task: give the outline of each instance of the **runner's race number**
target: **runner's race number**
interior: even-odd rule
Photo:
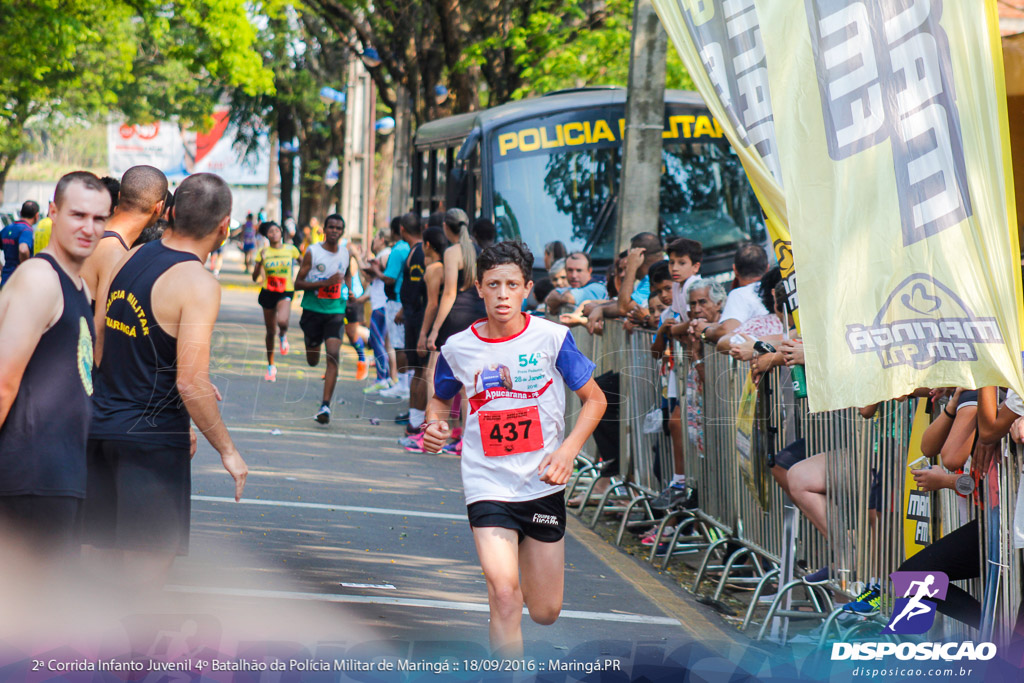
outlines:
[[[484,453],[487,458],[533,452],[542,449],[544,445],[542,429],[539,417],[539,409],[535,406],[501,411],[480,411],[478,415]]]
[[[266,282],[266,289],[271,292],[280,293],[284,293],[286,290],[287,282],[287,278],[279,276],[268,276]]]
[[[317,290],[317,297],[321,299],[340,299],[341,283],[336,283],[336,284],[324,287]]]

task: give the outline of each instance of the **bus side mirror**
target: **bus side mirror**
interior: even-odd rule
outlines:
[[[465,208],[467,201],[467,189],[468,171],[463,168],[453,167],[449,172],[446,190],[446,206]]]

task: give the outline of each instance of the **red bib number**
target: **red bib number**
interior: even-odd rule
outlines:
[[[267,278],[265,287],[268,291],[278,293],[286,292],[287,278],[278,276],[268,276]]]
[[[324,287],[317,290],[317,298],[324,299],[340,299],[341,283],[336,283],[336,284]]]
[[[544,445],[543,435],[539,417],[539,409],[535,406],[499,411],[479,411],[478,416],[484,453],[488,457],[504,456],[537,451],[542,449]]]

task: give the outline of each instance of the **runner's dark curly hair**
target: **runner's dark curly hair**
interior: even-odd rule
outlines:
[[[506,241],[495,244],[483,249],[477,259],[476,268],[477,281],[482,280],[483,274],[488,270],[501,265],[512,264],[517,266],[521,269],[525,282],[531,282],[534,257],[529,248],[522,241]]]

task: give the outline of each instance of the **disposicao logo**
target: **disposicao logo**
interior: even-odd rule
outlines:
[[[868,325],[847,325],[846,338],[851,354],[876,353],[884,368],[907,365],[919,370],[927,368],[940,361],[969,362],[978,360],[977,344],[1004,344],[996,319],[977,317],[952,290],[929,275],[918,272],[908,277],[892,291],[873,322]]]
[[[933,626],[937,604],[934,600],[944,600],[948,589],[949,579],[944,572],[910,572],[893,572],[890,576],[893,582],[895,595],[900,596],[895,601],[891,618],[883,633],[911,634],[924,634]]]
[[[948,576],[944,572],[908,571],[890,573],[894,588],[895,600],[890,621],[882,632],[888,634],[917,635],[926,633],[933,625],[939,600],[945,599],[949,584]],[[831,660],[875,660],[890,656],[903,660],[990,660],[996,655],[996,646],[989,642],[976,644],[970,641],[941,643],[935,642],[833,642]]]

